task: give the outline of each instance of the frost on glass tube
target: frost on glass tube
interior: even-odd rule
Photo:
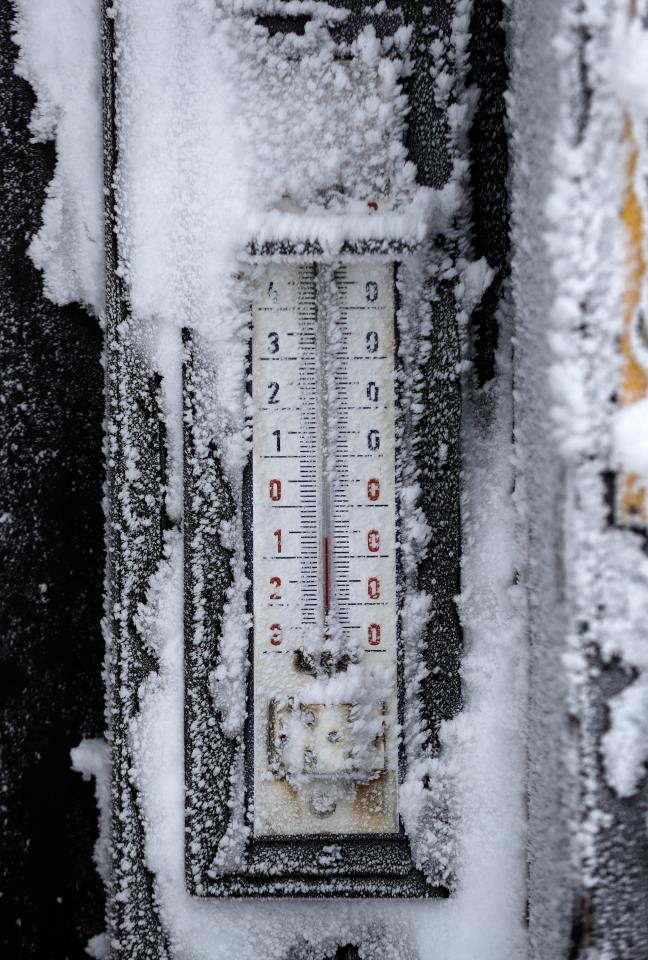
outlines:
[[[253,427],[252,483],[253,679],[253,824],[255,836],[334,834],[393,834],[398,832],[397,654],[394,360],[395,346],[394,264],[362,262],[332,267],[276,264],[259,268],[253,306],[252,363]]]

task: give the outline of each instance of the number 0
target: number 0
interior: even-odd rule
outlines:
[[[366,335],[366,345],[368,353],[376,353],[378,349],[379,342],[378,333],[375,331],[369,331]]]

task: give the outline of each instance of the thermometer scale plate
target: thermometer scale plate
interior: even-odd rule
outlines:
[[[398,833],[397,644],[394,348],[395,344],[394,264],[360,262],[336,266],[273,264],[259,268],[252,311],[253,478],[252,482],[253,676],[253,823],[255,836]]]

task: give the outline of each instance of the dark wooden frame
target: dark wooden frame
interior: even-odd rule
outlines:
[[[129,329],[128,292],[116,271],[119,258],[114,223],[114,173],[117,161],[113,23],[105,2],[103,22],[107,292],[106,371],[107,417],[119,427],[109,440],[107,485],[109,504],[107,591],[111,615],[107,623],[108,714],[112,741],[112,805],[111,868],[108,915],[113,957],[129,957],[136,942],[138,958],[165,958],[170,952],[156,900],[154,880],[145,864],[140,800],[128,774],[132,762],[127,727],[138,711],[137,687],[158,665],[141,643],[134,627],[135,611],[162,556],[162,532],[168,521],[165,509],[165,439],[161,428],[156,371],[148,369],[137,348],[135,325]],[[218,522],[231,516],[235,505],[221,469],[216,438],[208,439],[208,457],[195,457],[195,436],[202,416],[196,378],[204,375],[192,332],[185,334],[184,395],[185,429],[185,507],[195,493],[203,501],[200,511],[185,511],[185,543],[192,550],[200,542],[201,557],[190,556],[185,570],[200,561],[204,578],[203,598],[209,621],[206,646],[192,646],[192,576],[185,579],[186,729],[191,732],[197,718],[203,721],[201,764],[187,763],[187,822],[194,839],[208,835],[197,823],[216,817],[216,824],[198,857],[187,857],[187,889],[194,895],[402,896],[447,896],[448,886],[428,881],[413,867],[407,838],[345,841],[340,855],[344,871],[329,875],[313,858],[325,843],[309,840],[309,851],[297,840],[279,849],[269,840],[256,847],[248,872],[221,878],[206,887],[204,867],[228,822],[228,773],[238,761],[235,744],[225,738],[210,705],[202,664],[215,664],[224,600],[230,577],[229,555],[217,538]],[[426,658],[437,670],[421,694],[423,719],[433,746],[441,720],[451,717],[460,706],[459,658],[462,636],[454,600],[459,590],[460,550],[459,482],[461,394],[458,367],[460,352],[453,282],[430,280],[428,307],[432,328],[423,375],[425,410],[417,425],[422,471],[422,510],[435,535],[420,562],[416,586],[432,595],[434,608],[425,637]],[[441,0],[424,8],[415,3],[389,4],[385,23],[395,20],[391,8],[402,7],[420,42],[413,46],[414,69],[409,85],[410,104],[408,147],[422,185],[443,188],[452,170],[446,114],[436,103],[426,50],[438,27],[449,37],[454,3]],[[139,451],[141,476],[135,484],[127,478],[121,453],[126,443]],[[130,483],[131,520],[141,520],[143,536],[135,549],[133,531],[122,515],[120,495]],[[458,225],[453,225],[452,236],[434,235],[426,243],[456,258]],[[425,445],[433,436],[446,445],[448,453],[442,468],[430,460]],[[270,875],[259,854],[273,851],[276,866],[284,857],[284,876]],[[348,36],[367,21],[358,12],[339,29]],[[364,253],[388,253],[381,240],[365,245]],[[205,789],[194,790],[201,772],[207,776]],[[195,741],[193,732],[187,743],[187,758]],[[129,691],[126,699],[119,694],[122,685]],[[267,253],[263,246],[248,253]],[[210,486],[219,496],[205,495]],[[405,245],[398,255],[411,252]]]

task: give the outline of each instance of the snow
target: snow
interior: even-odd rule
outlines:
[[[604,735],[603,744],[607,779],[621,796],[626,797],[632,796],[637,790],[639,783],[645,775],[648,761],[648,683],[643,675],[640,680],[633,683],[610,700],[610,730]]]
[[[110,759],[108,745],[104,739],[84,739],[76,748],[71,749],[72,769],[80,773],[85,781],[94,778],[96,799],[99,812],[99,835],[95,846],[94,857],[97,868],[103,882],[107,884],[110,870],[109,837],[110,794],[109,790],[110,776]]]
[[[14,38],[20,49],[16,69],[33,87],[38,99],[31,118],[31,129],[36,142],[55,139],[57,156],[54,176],[49,186],[43,210],[43,226],[31,242],[30,253],[37,267],[44,271],[45,294],[58,305],[77,300],[100,313],[103,306],[104,275],[103,244],[103,182],[99,0],[53,0],[49,3],[17,0]]]
[[[241,10],[272,13],[279,4],[201,0],[115,0],[111,14],[115,22],[119,159],[115,182],[121,276],[127,286],[133,320],[120,329],[162,379],[161,402],[169,449],[167,510],[177,524],[182,514],[181,329],[193,330],[199,459],[208,460],[210,439],[218,435],[222,466],[232,492],[232,512],[218,532],[233,553],[232,574],[212,692],[236,751],[232,788],[232,819],[212,869],[225,873],[239,862],[249,831],[242,808],[244,695],[247,658],[246,578],[243,560],[242,475],[250,444],[246,388],[250,287],[243,256],[250,239],[323,240],[325,256],[335,257],[345,240],[387,237],[412,243],[399,277],[404,301],[398,318],[404,365],[410,376],[411,443],[422,401],[419,370],[434,334],[427,309],[414,309],[423,280],[454,280],[460,322],[465,332],[470,309],[491,278],[486,262],[473,263],[461,226],[469,216],[463,143],[474,95],[463,89],[470,2],[459,2],[451,37],[437,38],[436,103],[449,108],[453,177],[441,191],[419,189],[402,145],[407,105],[400,83],[410,70],[407,29],[381,42],[370,27],[361,34],[345,67],[336,62],[328,25],[344,13],[313,1],[289,6],[315,16],[304,36],[271,37]],[[498,380],[483,393],[473,387],[467,359],[456,367],[465,387],[462,595],[458,600],[465,638],[463,711],[440,728],[441,754],[432,753],[417,699],[426,678],[419,651],[432,599],[415,586],[416,561],[431,536],[421,513],[419,477],[403,469],[401,499],[405,588],[402,617],[408,699],[403,735],[409,766],[399,799],[418,865],[457,884],[451,899],[426,902],[214,900],[189,897],[184,886],[183,541],[178,528],[165,532],[164,554],[136,616],[136,629],[159,666],[138,689],[139,711],[128,732],[145,831],[145,855],[173,958],[200,959],[304,956],[307,948],[358,942],[366,959],[418,956],[424,960],[522,960],[526,953],[524,832],[525,686],[524,599],[514,580],[521,562],[513,488],[510,312],[503,308]],[[97,5],[58,0],[55,5],[20,3],[21,69],[40,95],[34,130],[57,139],[58,165],[39,238],[31,248],[53,299],[80,299],[102,312],[100,107]],[[106,821],[104,748],[94,744],[75,751],[74,766],[97,776]],[[451,230],[462,256],[444,252],[431,262],[416,248],[430,235]],[[203,568],[190,570],[197,611],[194,638],[201,641]],[[88,950],[100,957],[106,941],[95,938]],[[135,480],[140,468],[133,453],[127,469]],[[443,464],[448,450],[441,444],[435,455]],[[195,533],[198,552],[207,531]],[[353,672],[339,682],[353,684]]]
[[[107,891],[109,886],[110,868],[110,751],[105,739],[83,739],[80,744],[70,751],[72,769],[80,773],[84,780],[95,779],[95,793],[99,817],[99,831],[94,851],[94,858],[97,869]],[[102,932],[91,937],[86,947],[86,953],[97,960],[103,960],[109,956],[109,942],[107,934]]]
[[[511,382],[510,313],[503,311],[497,379],[481,394],[467,382],[463,445],[467,477],[461,512],[464,526],[463,588],[459,603],[466,649],[462,672],[465,706],[457,718],[442,727],[443,757],[449,756],[446,772],[459,808],[460,875],[457,893],[444,907],[444,920],[422,911],[419,932],[420,955],[424,958],[442,956],[470,960],[476,956],[498,960],[526,957],[527,937],[524,921],[526,907],[525,870],[526,812],[525,808],[526,694],[525,602],[523,589],[515,584],[515,573],[521,560],[517,513],[518,494],[512,493],[513,471],[510,443],[512,421]],[[429,952],[443,930],[445,951]]]
[[[635,473],[648,482],[648,397],[631,404],[617,411],[612,424],[615,465],[622,469],[627,473]]]

